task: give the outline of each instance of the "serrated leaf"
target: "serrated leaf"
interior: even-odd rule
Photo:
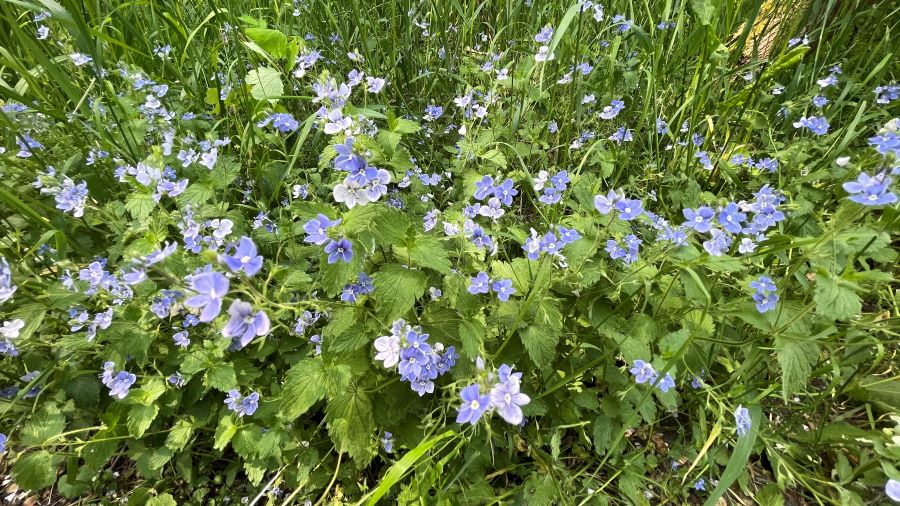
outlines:
[[[427,236],[418,236],[409,248],[397,247],[394,248],[399,258],[403,259],[407,258],[413,263],[421,267],[432,269],[442,274],[448,274],[452,272],[452,266],[442,242],[436,238]]]
[[[287,35],[277,30],[256,27],[244,28],[245,35],[267,53],[276,58],[284,58],[288,56],[290,51]]]
[[[221,363],[213,366],[205,372],[205,376],[207,385],[223,392],[227,392],[238,386],[235,370],[233,364],[229,363]]]
[[[52,406],[48,406],[35,414],[26,424],[20,436],[22,444],[30,446],[40,446],[52,438],[62,433],[65,428],[65,416]]]
[[[504,170],[507,168],[507,161],[505,156],[500,150],[496,149],[491,149],[479,155],[480,158],[489,162],[490,162]]]
[[[523,344],[527,351],[529,356],[536,366],[541,367],[546,367],[551,363],[555,355],[555,350],[560,336],[557,330],[550,326],[545,324],[533,324],[519,330],[519,333]]]
[[[156,205],[151,194],[136,192],[137,193],[132,193],[126,198],[125,207],[132,216],[133,219],[140,221],[146,219],[152,212]]]
[[[184,419],[177,421],[168,434],[165,445],[173,451],[179,451],[183,449],[190,439],[193,432],[193,428],[190,422]]]
[[[172,495],[168,493],[164,493],[157,496],[151,498],[146,502],[146,506],[177,506],[177,503]]]
[[[252,96],[258,100],[266,100],[273,101],[284,94],[284,87],[280,73],[276,70],[268,67],[260,67],[249,72],[246,77],[246,83],[251,86],[250,92]]]
[[[835,320],[843,320],[851,318],[860,313],[862,308],[860,298],[854,290],[854,284],[839,279],[835,280],[824,276],[817,276],[814,298],[817,314]]]
[[[458,328],[459,338],[462,343],[462,347],[460,351],[461,355],[470,358],[474,358],[481,354],[481,352],[485,337],[485,331],[484,326],[480,321],[472,319],[466,319],[459,322]]]
[[[283,389],[281,407],[283,418],[288,421],[294,420],[310,409],[313,405],[324,397],[325,390],[324,386],[326,377],[325,364],[319,359],[306,359],[296,364],[287,372]]]
[[[409,134],[413,133],[418,132],[421,128],[419,124],[413,121],[402,118],[397,118],[394,124],[390,125],[391,131],[403,134]]]
[[[190,184],[178,198],[183,204],[199,205],[207,202],[214,196],[214,190],[209,186],[200,182],[195,182]]]
[[[391,322],[405,315],[415,304],[416,300],[424,294],[427,282],[425,274],[419,271],[409,269],[397,264],[387,264],[374,275],[374,294],[376,302],[376,310],[383,320]]]
[[[133,401],[146,406],[153,404],[158,398],[164,394],[166,390],[165,383],[161,378],[151,377],[144,380],[140,388],[134,391],[130,398]]]
[[[56,470],[60,457],[53,455],[46,451],[39,451],[30,453],[17,459],[12,469],[12,473],[16,483],[20,489],[27,490],[39,490],[52,485],[56,480]]]
[[[149,406],[139,405],[133,405],[130,409],[127,418],[127,426],[130,435],[139,438],[144,434],[158,414],[159,410],[158,406],[154,404]]]
[[[327,403],[325,412],[329,434],[338,449],[349,454],[360,466],[364,466],[371,459],[372,436],[375,430],[371,400],[368,393],[357,383],[351,383],[346,390],[338,394]]]
[[[782,384],[782,392],[785,399],[796,393],[804,390],[808,382],[813,366],[818,360],[818,348],[815,343],[783,337],[776,337],[775,344],[778,362],[782,372],[781,380]]]
[[[224,450],[237,431],[237,427],[234,423],[231,416],[226,414],[220,420],[215,432],[214,441],[214,449],[220,450]]]

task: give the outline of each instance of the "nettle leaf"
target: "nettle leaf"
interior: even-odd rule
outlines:
[[[231,363],[221,363],[213,366],[205,372],[206,383],[209,387],[214,388],[220,391],[227,392],[237,387],[238,383],[234,367]]]
[[[129,433],[133,436],[139,438],[144,434],[158,414],[159,410],[158,406],[154,404],[149,406],[141,405],[133,405],[129,411],[127,418],[127,425]]]
[[[146,506],[176,506],[178,504],[172,495],[168,493],[164,493],[157,496],[151,498],[146,501]]]
[[[822,275],[817,276],[814,297],[817,313],[830,319],[837,320],[846,320],[860,313],[862,309],[861,301],[855,290],[858,286],[850,282],[840,279],[833,279]]]
[[[325,353],[329,355],[357,350],[369,342],[365,326],[360,324],[360,311],[355,307],[343,307],[334,311],[331,322],[322,330],[323,346]]]
[[[485,330],[484,326],[480,321],[473,319],[460,320],[458,327],[459,338],[462,343],[460,354],[466,357],[474,359],[481,353],[485,338]]]
[[[174,451],[180,451],[187,445],[193,433],[193,426],[187,420],[181,419],[183,420],[178,420],[169,432],[166,439],[166,447]]]
[[[220,420],[215,432],[214,441],[214,449],[220,450],[224,450],[233,437],[236,433],[238,428],[229,414],[224,414]]]
[[[142,221],[148,217],[156,206],[157,205],[153,198],[152,194],[136,192],[129,195],[125,202],[125,207],[135,220]]]
[[[289,421],[296,419],[310,409],[313,405],[324,397],[325,391],[326,369],[321,359],[306,359],[296,364],[287,372],[283,388],[281,405],[282,417]]]
[[[386,264],[374,275],[374,294],[376,302],[376,309],[380,317],[385,321],[391,322],[405,315],[415,304],[416,300],[424,294],[428,278],[420,271],[408,269],[398,264]]]
[[[347,453],[361,466],[366,465],[372,457],[373,453],[372,449],[373,437],[376,428],[372,412],[372,401],[369,395],[358,382],[351,382],[347,389],[330,399],[326,406],[326,420],[330,436],[339,450]]]
[[[46,451],[40,450],[18,458],[13,466],[12,471],[13,476],[17,485],[25,490],[39,490],[52,485],[56,480],[56,469],[61,458]]]
[[[538,367],[544,367],[549,365],[555,356],[555,350],[561,336],[563,327],[562,316],[554,300],[545,298],[540,300],[535,313],[535,320],[531,323],[518,331],[529,356]]]
[[[200,182],[194,182],[189,184],[185,191],[176,198],[183,204],[189,204],[195,206],[203,204],[209,201],[215,194],[214,189],[208,185]]]
[[[506,170],[507,166],[507,160],[504,154],[500,150],[496,149],[491,149],[479,155],[479,159],[480,158],[489,162],[497,166],[502,170]]]
[[[807,385],[814,365],[818,362],[819,352],[817,345],[808,341],[779,336],[775,340],[775,346],[778,360],[782,373],[781,379],[783,397],[787,398],[797,392],[803,391]]]
[[[284,94],[284,87],[280,73],[276,70],[268,67],[260,67],[248,72],[245,81],[251,87],[250,92],[252,96],[258,100],[264,100],[275,101]]]
[[[164,394],[166,390],[165,383],[161,378],[155,377],[151,377],[144,380],[140,388],[134,391],[128,399],[145,406],[148,406],[154,403],[158,398]]]
[[[411,226],[411,222],[405,213],[383,204],[372,203],[364,206],[356,206],[344,215],[343,230],[352,235],[369,231],[377,244],[387,246],[404,242],[408,230]]]
[[[51,405],[46,405],[43,409],[35,414],[26,424],[20,436],[21,443],[30,446],[42,446],[46,442],[62,433],[65,428],[65,416],[55,407]]]
[[[290,53],[290,49],[287,36],[283,33],[277,30],[256,27],[244,28],[245,35],[267,53],[276,58],[280,58],[287,57]]]
[[[442,274],[450,274],[452,270],[452,266],[448,257],[448,253],[443,244],[439,239],[429,236],[417,236],[412,245],[408,247],[395,246],[394,251],[398,258],[403,259],[407,259],[418,266],[432,269]]]

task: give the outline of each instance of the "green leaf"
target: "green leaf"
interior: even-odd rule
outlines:
[[[347,389],[328,401],[325,412],[329,434],[339,450],[347,453],[355,460],[359,466],[364,466],[372,458],[372,437],[376,428],[372,413],[372,405],[370,396],[359,384],[354,382],[349,385]]]
[[[290,53],[287,35],[277,30],[254,27],[244,29],[245,35],[270,55],[276,58],[286,58]]]
[[[144,406],[148,406],[154,403],[158,398],[164,394],[166,390],[165,383],[161,378],[151,377],[143,381],[143,383],[139,389],[135,390],[129,399]]]
[[[788,398],[793,394],[804,390],[811,374],[813,365],[818,362],[819,352],[817,345],[808,341],[778,336],[775,341],[775,345],[778,362],[782,371],[782,389],[784,398]]]
[[[722,0],[690,0],[690,6],[698,20],[703,25],[709,25],[713,19],[721,10]]]
[[[65,416],[52,406],[48,406],[35,414],[26,424],[20,436],[22,444],[30,446],[40,446],[52,438],[56,437],[64,431],[65,427]]]
[[[129,411],[127,418],[127,425],[129,434],[139,439],[144,434],[158,414],[159,410],[158,406],[154,404],[149,406],[139,405],[133,405]]]
[[[214,195],[214,190],[209,186],[200,182],[192,182],[178,198],[181,202],[183,204],[199,205],[208,202]]]
[[[406,453],[399,461],[395,462],[380,481],[378,487],[373,491],[368,503],[369,506],[374,506],[378,501],[382,497],[389,491],[391,487],[398,483],[403,477],[413,466],[420,459],[432,448],[439,442],[457,434],[454,430],[449,430],[441,434],[428,439],[424,440],[415,448]]]
[[[236,433],[238,428],[234,423],[230,415],[227,414],[222,416],[215,432],[214,441],[214,449],[220,450],[224,450],[233,437]]]
[[[277,70],[267,67],[260,67],[249,72],[246,77],[246,83],[251,86],[250,92],[252,96],[258,100],[266,100],[273,101],[284,94],[284,86],[280,74]]]
[[[287,372],[283,389],[281,407],[282,415],[285,420],[292,421],[305,413],[317,402],[323,398],[325,393],[324,385],[326,376],[325,364],[320,360],[316,359],[306,359],[296,364]]]
[[[507,161],[505,156],[500,150],[496,149],[492,149],[479,155],[480,158],[492,163],[504,170],[507,168]]]
[[[146,506],[176,506],[178,504],[172,495],[168,493],[164,493],[157,496],[151,498],[146,502]]]
[[[413,263],[421,267],[432,269],[442,274],[450,274],[452,270],[451,262],[448,257],[448,253],[439,239],[428,236],[418,236],[411,247],[407,248],[396,246],[394,248],[395,252],[400,259],[408,259]]]
[[[156,205],[152,195],[148,193],[131,193],[127,198],[125,202],[125,207],[135,220],[141,221],[146,219],[152,212]]]
[[[18,458],[13,466],[12,473],[16,483],[22,490],[39,490],[51,486],[56,480],[56,470],[60,457],[53,455],[46,451],[42,450],[36,452],[30,453],[22,457]]]
[[[420,125],[414,121],[402,118],[397,118],[390,127],[391,131],[403,134],[411,134],[417,132],[421,129]]]
[[[165,445],[173,451],[181,451],[189,441],[193,432],[193,428],[190,422],[183,419],[177,421],[168,434]]]
[[[851,318],[861,312],[862,307],[860,298],[853,288],[857,285],[840,279],[832,279],[822,275],[817,276],[814,297],[817,313],[830,319],[837,320],[843,320]]]
[[[480,321],[472,319],[464,319],[459,322],[458,329],[459,337],[462,344],[461,354],[466,357],[473,359],[478,356],[481,352],[485,337],[485,330],[484,326]]]
[[[531,360],[539,367],[546,367],[551,363],[555,355],[555,350],[558,343],[560,335],[558,331],[549,325],[543,324],[532,324],[519,331],[522,342],[526,349]]]
[[[340,353],[357,350],[370,341],[364,326],[360,325],[359,312],[356,307],[343,307],[334,311],[332,320],[322,331],[323,347],[325,354],[331,356],[336,353]]]
[[[424,273],[406,268],[397,264],[387,264],[374,275],[374,294],[376,301],[376,309],[379,315],[383,320],[391,322],[405,315],[415,305],[416,299],[422,296],[426,288],[427,279]]]
[[[206,382],[208,386],[223,392],[227,392],[238,386],[237,378],[233,364],[229,363],[219,363],[207,370],[205,374]]]

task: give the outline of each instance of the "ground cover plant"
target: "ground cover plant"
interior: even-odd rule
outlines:
[[[884,504],[900,500],[900,385],[898,381],[897,178],[900,173],[900,6],[890,1],[431,1],[219,0],[204,2],[7,0],[0,5],[0,433],[7,500],[59,504]]]

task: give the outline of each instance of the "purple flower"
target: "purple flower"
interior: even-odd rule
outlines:
[[[512,285],[512,281],[509,279],[496,280],[498,281],[493,282],[491,289],[496,292],[499,300],[503,302],[508,302],[509,296],[517,292]]]
[[[173,335],[173,339],[176,345],[184,348],[190,345],[189,333],[185,329]]]
[[[766,276],[761,276],[756,280],[750,282],[749,286],[760,292],[775,292],[777,288],[773,281],[770,277]]]
[[[222,334],[233,339],[233,349],[241,349],[251,342],[255,336],[265,336],[270,331],[270,321],[265,312],[261,311],[254,313],[251,304],[240,300],[234,300],[229,308],[230,319],[222,330]]]
[[[893,178],[887,177],[885,173],[881,173],[871,176],[864,172],[859,175],[857,181],[843,183],[843,187],[850,195],[848,200],[867,206],[879,206],[893,203],[897,201],[897,195],[888,190]]]
[[[324,250],[328,255],[328,264],[334,264],[339,260],[348,264],[353,259],[352,243],[346,238],[342,238],[339,240],[331,240],[326,246]]]
[[[633,367],[630,369],[630,373],[635,376],[635,383],[642,384],[650,380],[657,374],[651,364],[639,359],[634,361]]]
[[[470,284],[468,288],[469,293],[473,294],[488,293],[490,290],[491,281],[486,272],[480,272],[474,277],[470,278]]]
[[[627,199],[623,199],[616,202],[615,207],[619,212],[619,217],[624,220],[629,221],[634,219],[641,215],[643,212],[642,202],[637,199],[631,200]]]
[[[869,145],[875,148],[878,152],[884,156],[893,153],[896,158],[900,159],[900,134],[893,132],[887,132],[883,134],[874,136],[868,139]]]
[[[518,380],[498,383],[491,391],[490,396],[491,404],[498,412],[502,418],[510,424],[517,425],[521,423],[523,419],[523,415],[521,406],[528,404],[531,400],[529,396],[520,392],[520,385]]]
[[[110,390],[109,395],[123,400],[127,395],[129,390],[136,380],[136,376],[124,370],[114,374],[115,365],[114,362],[106,362],[104,365],[104,372],[100,376],[102,381]]]
[[[478,384],[472,384],[463,389],[460,394],[462,401],[456,422],[461,424],[468,423],[475,425],[480,418],[490,406],[490,395],[480,395],[480,388]]]
[[[304,231],[307,235],[304,241],[312,244],[321,245],[329,241],[327,234],[328,228],[340,224],[342,219],[339,219],[332,221],[326,216],[322,214],[318,214],[317,217],[308,221],[304,225]]]
[[[751,427],[752,423],[749,410],[741,405],[739,405],[734,412],[736,427],[738,436],[743,436],[747,434]]]
[[[702,206],[696,210],[688,208],[683,210],[683,214],[687,221],[683,224],[687,227],[691,228],[700,233],[708,233],[712,226],[712,220],[715,215],[715,213],[713,209],[707,206]]]
[[[481,180],[476,182],[475,185],[476,189],[473,197],[477,200],[483,200],[495,192],[494,184],[494,180],[492,176],[488,175],[484,175]]]
[[[820,136],[826,134],[830,125],[825,117],[814,117],[803,117],[792,124],[796,128],[805,128],[815,134]]]
[[[198,294],[187,299],[184,304],[188,307],[202,310],[199,318],[201,322],[210,322],[218,316],[221,310],[222,302],[223,297],[228,293],[229,287],[229,280],[222,274],[218,272],[212,271],[190,276],[190,288]]]
[[[554,33],[553,28],[549,25],[545,25],[540,31],[534,38],[535,41],[541,43],[545,43],[549,42],[552,38]]]
[[[263,257],[257,254],[257,249],[253,241],[248,237],[242,237],[237,247],[232,255],[223,255],[223,259],[231,271],[236,273],[242,271],[248,276],[252,276],[259,272],[263,264]]]
[[[508,206],[512,204],[512,197],[518,194],[518,191],[514,188],[512,179],[507,178],[503,183],[494,188],[494,196],[500,200],[503,204]]]

